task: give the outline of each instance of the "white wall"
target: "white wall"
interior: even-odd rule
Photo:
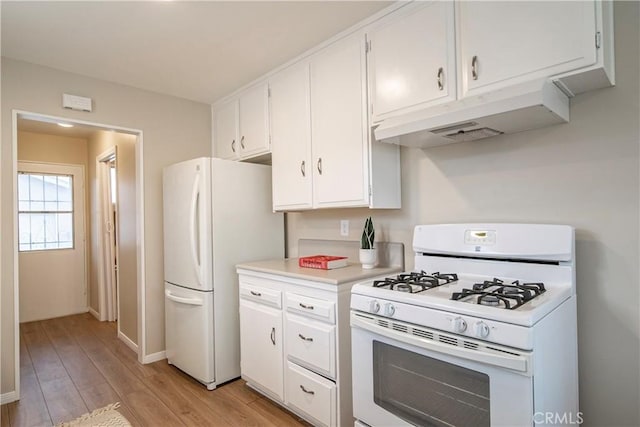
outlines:
[[[163,166],[194,157],[210,155],[210,105],[203,104],[111,83],[18,61],[2,58],[1,105],[2,140],[1,151],[1,235],[1,279],[0,290],[2,319],[1,332],[1,393],[9,393],[15,389],[14,366],[14,301],[13,282],[14,268],[12,186],[12,108],[38,113],[142,130],[144,139],[144,176],[145,239],[146,313],[146,354],[164,351],[164,327],[162,229],[162,194],[161,173]],[[67,110],[60,107],[63,92],[94,98],[94,112],[90,113]]]
[[[580,390],[580,402],[586,426],[640,426],[639,404],[640,400],[639,237],[640,170],[639,153],[640,131],[639,2],[621,2],[615,4],[617,86],[584,94],[573,99],[569,124],[479,141],[456,144],[424,150],[405,148],[401,149],[403,209],[398,211],[338,210],[288,214],[288,240],[291,257],[296,255],[296,243],[299,238],[339,239],[339,219],[351,219],[350,240],[358,240],[366,215],[372,215],[381,240],[405,242],[407,268],[413,265],[411,239],[413,226],[424,223],[502,221],[570,224],[576,228]]]

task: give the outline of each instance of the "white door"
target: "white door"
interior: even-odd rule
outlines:
[[[245,300],[240,300],[240,329],[241,351],[241,371],[244,378],[252,381],[281,401],[284,399],[283,356],[283,345],[282,315],[281,311]]]
[[[239,99],[239,114],[238,118],[239,128],[239,142],[240,156],[245,157],[264,152],[268,152],[269,146],[268,85],[264,83],[253,88],[242,94]]]
[[[237,140],[237,126],[238,104],[236,99],[219,106],[214,112],[214,156],[218,158],[229,159],[236,159],[239,155],[240,146]]]
[[[366,97],[366,64],[364,35],[359,35],[338,42],[330,46],[311,60],[311,92],[313,175],[314,207],[355,206],[368,206],[368,135]]]
[[[211,158],[199,158],[168,166],[163,171],[163,197],[164,265],[165,281],[183,287],[199,290],[211,290],[213,286],[211,278],[211,162]]]
[[[18,162],[18,206],[20,314],[20,322],[24,322],[68,315],[87,311],[85,240],[85,205],[84,166],[22,162]]]
[[[371,41],[371,50],[369,56],[369,68],[371,73],[373,121],[377,122],[381,119],[407,111],[455,99],[456,94],[454,9],[453,2],[437,1],[433,2],[420,2],[410,6],[373,28],[369,34]]]
[[[286,70],[279,74],[270,81],[270,88],[271,92],[270,103],[272,146],[272,162],[273,200],[274,210],[299,209],[308,209],[312,207],[312,186],[311,139],[309,77],[309,66],[306,62]]]
[[[165,317],[166,355],[169,362],[205,384],[214,382],[215,378],[214,365],[213,301],[213,291],[204,292],[187,289],[165,283]]]
[[[590,1],[575,1],[553,2],[548,1],[486,2],[463,1],[456,3],[458,14],[458,32],[460,43],[460,55],[459,60],[462,83],[462,96],[472,95],[534,78],[542,78],[592,64],[596,62],[595,31],[595,4]]]

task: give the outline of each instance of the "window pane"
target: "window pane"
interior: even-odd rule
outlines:
[[[57,181],[57,177],[50,175],[44,175],[44,201],[56,201],[58,197],[57,194],[57,190],[58,186]]]
[[[31,214],[31,239],[32,243],[43,243],[45,235],[45,216],[41,214]]]
[[[29,210],[32,211],[43,211],[44,209],[44,202],[42,201],[31,201]]]
[[[73,213],[59,213],[58,218],[59,241],[64,242],[70,245],[64,247],[73,247]]]
[[[44,177],[41,175],[30,175],[31,179],[30,180],[30,200],[35,201],[44,201],[44,192],[43,190],[44,186]]]
[[[72,202],[72,176],[58,176],[58,200]]]
[[[58,203],[58,210],[61,211],[72,211],[72,202],[69,202],[61,201],[59,202]]]
[[[19,174],[18,179],[18,198],[20,202],[29,200],[29,182],[30,176],[25,174]]]
[[[49,243],[52,242],[58,242],[58,237],[57,214],[45,214],[45,242]]]
[[[22,249],[22,245],[25,244],[29,245],[31,241],[30,232],[31,229],[30,224],[30,214],[21,213],[19,216],[19,242]]]
[[[45,201],[44,204],[44,211],[57,211],[58,209],[58,203],[55,201]]]

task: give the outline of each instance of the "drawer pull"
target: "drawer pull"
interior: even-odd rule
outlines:
[[[313,342],[313,338],[311,337],[306,337],[301,334],[298,334],[299,338],[305,341],[312,342]]]
[[[271,330],[270,338],[274,346],[276,345],[275,336],[275,327],[272,327],[272,332]]]
[[[315,395],[315,392],[310,390],[308,390],[302,385],[300,385],[301,390],[305,393],[312,395]]]
[[[310,305],[302,304],[304,303],[299,303],[299,306],[305,309],[312,310],[314,309],[314,306]]]
[[[252,290],[251,289],[250,293],[255,296],[261,297],[263,295],[259,292],[256,292]]]

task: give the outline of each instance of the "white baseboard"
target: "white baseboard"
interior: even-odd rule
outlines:
[[[147,364],[159,361],[165,359],[166,359],[166,352],[164,351],[160,351],[162,352],[157,352],[152,354],[146,355],[143,359],[143,364]]]
[[[96,319],[100,321],[100,315],[97,311],[90,307],[88,307],[88,312],[93,315]]]
[[[119,330],[118,331],[118,338],[121,340],[130,348],[137,354],[138,354],[138,345],[136,344],[129,338]]]
[[[0,395],[0,404],[2,405],[16,401],[18,398],[17,394],[15,391],[11,391]]]

